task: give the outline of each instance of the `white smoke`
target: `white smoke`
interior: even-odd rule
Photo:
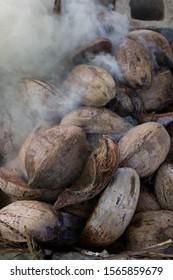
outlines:
[[[83,1],[77,0],[68,2],[66,13],[62,17],[58,17],[53,14],[53,1],[45,0],[1,0],[0,17],[0,59],[1,63],[0,70],[1,74],[26,75],[46,76],[55,66],[65,54],[83,42],[92,38],[96,35],[97,22],[96,18],[97,14],[96,6],[92,0],[89,6],[87,1]]]
[[[86,42],[88,43],[94,38],[101,36],[105,37],[111,40],[113,44],[116,44],[120,38],[126,35],[128,31],[128,24],[126,16],[120,15],[113,11],[102,6],[95,0],[85,1],[87,0],[72,0],[74,1],[62,0],[66,7],[63,11],[62,15],[58,15],[53,12],[54,0],[0,0],[0,15],[0,93],[1,103],[11,115],[14,123],[14,127],[17,135],[22,134],[30,125],[27,118],[26,123],[23,114],[23,109],[18,104],[15,94],[18,81],[24,77],[34,77],[40,79],[46,79],[50,81],[54,80],[58,84],[60,74],[68,64],[67,56],[74,50]],[[113,27],[109,28],[109,20]],[[108,25],[108,28],[105,29],[104,24]],[[101,18],[97,15],[104,14]]]
[[[19,76],[28,75],[45,76],[50,75],[50,71],[57,67],[59,61],[61,61],[62,57],[78,46],[99,36],[109,37],[113,41],[117,41],[121,37],[127,34],[128,30],[128,23],[126,17],[115,12],[104,9],[104,15],[101,19],[108,25],[107,21],[111,21],[114,30],[104,30],[103,24],[99,20],[98,15],[102,9],[98,2],[93,0],[88,1],[82,0],[65,1],[67,7],[62,17],[53,14],[53,0],[1,0],[0,17],[0,72],[2,77],[6,74],[15,75],[19,74]]]
[[[119,67],[117,62],[113,56],[111,54],[107,53],[100,53],[100,54],[93,56],[88,56],[88,60],[93,64],[101,67],[105,69],[112,75],[115,80],[124,82],[124,80],[123,75]]]

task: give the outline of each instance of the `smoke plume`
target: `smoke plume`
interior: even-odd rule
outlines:
[[[128,31],[128,24],[126,16],[118,14],[109,7],[105,7],[95,0],[86,1],[86,0],[61,1],[65,8],[62,9],[62,15],[58,15],[53,12],[54,0],[1,0],[0,17],[0,91],[1,105],[10,115],[14,134],[20,144],[20,136],[23,141],[22,134],[25,137],[32,127],[32,123],[25,115],[24,110],[21,106],[16,96],[16,89],[19,80],[24,77],[32,77],[49,81],[53,81],[58,84],[61,80],[61,75],[68,64],[67,58],[75,49],[83,44],[101,36],[110,39],[114,46]],[[105,29],[103,22],[107,24],[108,19],[113,27]],[[101,13],[101,17],[97,16]],[[104,64],[106,58],[104,56]]]

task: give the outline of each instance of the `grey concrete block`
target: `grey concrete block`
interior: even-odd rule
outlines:
[[[172,28],[173,26],[173,1],[171,0],[119,0],[115,0],[115,10],[118,12],[122,14],[126,14],[128,18],[130,27],[130,29],[136,29],[143,28],[156,29],[163,28],[161,29],[168,28]]]

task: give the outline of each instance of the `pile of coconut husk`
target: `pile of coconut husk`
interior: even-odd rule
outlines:
[[[62,86],[35,78],[25,77],[19,82],[16,95],[24,111],[24,119],[32,115],[32,129],[24,139],[16,140],[10,120],[10,112],[5,112],[0,124],[0,153],[1,157],[0,180],[0,252],[2,259],[160,259],[173,259],[173,188],[172,137],[173,114],[172,110],[173,100],[173,54],[169,43],[165,37],[155,30],[133,30],[114,47],[108,38],[97,38],[73,52],[68,59],[72,63],[62,82]],[[109,57],[109,61],[118,65],[120,76],[104,64],[98,66],[95,59],[98,55]],[[60,1],[55,1],[57,12],[61,15]],[[67,106],[72,94],[74,102],[73,107]]]

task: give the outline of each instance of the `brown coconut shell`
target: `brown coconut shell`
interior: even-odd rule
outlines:
[[[3,192],[9,199],[10,201],[23,200],[36,200],[48,202],[54,202],[60,192],[61,191],[57,188],[58,189],[46,188],[32,188],[25,180],[25,179],[21,173],[15,166],[11,167],[5,166],[0,168],[0,188]]]
[[[46,242],[54,240],[58,234],[63,221],[62,215],[55,210],[52,205],[42,202],[26,200],[24,201],[16,201],[8,205],[0,210],[0,235],[2,239],[13,242],[26,242],[27,235],[41,242]]]
[[[17,94],[19,100],[24,106],[28,112],[35,116],[35,117],[47,120],[52,119],[58,116],[58,109],[64,106],[65,108],[65,103],[62,92],[55,86],[45,81],[32,78],[25,78],[21,79],[18,85]]]
[[[85,219],[74,214],[62,211],[59,213],[61,213],[63,220],[63,222],[57,235],[56,236],[52,245],[52,247],[57,246],[63,249],[64,251],[64,247],[65,247],[73,245],[78,242],[80,236],[86,222],[86,219]]]
[[[139,29],[129,32],[128,36],[129,38],[134,40],[142,45],[146,49],[150,56],[152,61],[153,69],[156,71],[160,70],[158,69],[168,68],[168,66],[171,70],[173,66],[173,55],[171,47],[168,41],[165,36],[158,32],[153,30],[143,29]]]
[[[152,78],[152,68],[151,61],[150,57],[144,47],[139,43],[129,38],[125,38],[113,51],[113,53],[123,75],[124,79],[130,87],[135,88],[133,89],[142,88],[149,88],[151,84]]]
[[[84,219],[88,219],[92,213],[95,207],[100,196],[100,194],[88,200],[82,201],[82,202],[69,205],[66,206],[61,209],[61,210],[66,212],[69,213],[73,214]]]
[[[173,164],[171,163],[166,163],[166,162],[161,165],[156,174],[155,183],[155,190],[158,201],[162,208],[168,210],[173,210]]]
[[[74,126],[69,126],[57,125],[38,134],[33,137],[32,142],[30,135],[28,139],[30,145],[25,144],[26,149],[25,156],[23,159],[27,173],[28,177],[28,184],[33,187],[38,188],[48,188],[55,189],[62,188],[73,182],[73,181],[79,177],[83,169],[86,160],[88,156],[88,144],[85,133],[81,128]]]
[[[118,166],[119,162],[119,151],[117,143],[111,138],[107,136],[102,136],[99,140],[99,145],[94,150],[86,163],[82,173],[78,180],[74,182],[71,186],[60,193],[57,200],[54,205],[56,209],[72,204],[76,204],[90,199],[96,196],[105,188],[107,184],[112,178]]]
[[[127,230],[126,229],[127,246],[127,250],[137,251],[140,250],[156,245],[165,241],[172,239],[173,231],[173,212],[171,211],[165,210],[161,210],[159,211],[148,211],[142,212],[135,214]]]
[[[12,122],[11,117],[5,110],[5,112],[1,111],[2,115],[1,114],[0,127],[0,164],[2,164],[6,162],[12,158],[15,154],[16,153],[15,148],[13,141],[14,140],[13,135],[11,123]]]
[[[91,42],[84,45],[76,50],[72,58],[72,62],[75,64],[78,64],[85,63],[89,60],[90,56],[93,56],[98,54],[101,52],[107,53],[111,53],[112,49],[112,44],[110,40],[106,38],[96,38]]]
[[[171,116],[169,120],[171,121],[169,123],[166,127],[166,129],[170,137],[171,143],[168,155],[166,159],[166,161],[172,163],[173,161],[173,122],[172,117],[173,113],[171,111]]]
[[[170,145],[170,139],[169,135],[164,127],[158,123],[152,122],[141,124],[133,128],[122,137],[118,143],[120,151],[120,165],[133,168],[137,171],[140,177],[145,177],[149,176],[155,172],[158,168],[164,161],[169,151]]]
[[[105,105],[105,107],[113,111],[122,117],[130,116],[136,118],[141,115],[141,112],[143,112],[143,105],[142,101],[137,93],[128,87],[126,86],[117,86],[116,89],[116,94],[114,98],[109,102]]]
[[[54,126],[53,125],[51,122],[43,122],[43,121],[35,127],[27,137],[22,146],[20,149],[18,159],[19,159],[18,164],[19,166],[20,164],[20,170],[22,174],[26,181],[28,180],[28,176],[25,168],[25,164],[26,154],[32,142],[40,133],[45,131],[50,128]]]
[[[74,125],[83,128],[86,133],[99,134],[105,134],[117,137],[119,138],[120,137],[124,134],[130,129],[132,128],[132,125],[117,114],[114,112],[110,110],[105,108],[85,107],[81,107],[77,109],[72,111],[66,115],[62,119],[60,123],[62,125]]]
[[[148,189],[143,187],[144,188],[141,188],[138,202],[137,207],[135,212],[137,213],[140,212],[149,211],[153,210],[154,211],[161,210],[161,207],[157,199]]]
[[[116,240],[122,235],[126,228],[129,224],[134,214],[139,196],[140,188],[140,183],[139,176],[136,171],[130,168],[119,168],[115,174],[113,179],[108,185],[100,197],[96,206],[93,212],[89,218],[81,235],[80,239],[80,243],[84,246],[91,247],[106,246],[112,243]]]
[[[149,89],[138,90],[138,95],[141,100],[142,100],[145,112],[146,111],[150,111],[148,112],[155,111],[159,111],[164,109],[173,102],[173,78],[171,73],[170,70],[166,70],[162,72],[161,72],[154,76],[151,85]]]
[[[101,107],[103,106],[111,100],[115,95],[115,82],[111,74],[101,67],[97,66],[84,64],[79,64],[81,65],[76,66],[69,74],[66,80],[66,86],[68,90],[69,91],[75,96],[79,103],[84,104],[82,105]]]

